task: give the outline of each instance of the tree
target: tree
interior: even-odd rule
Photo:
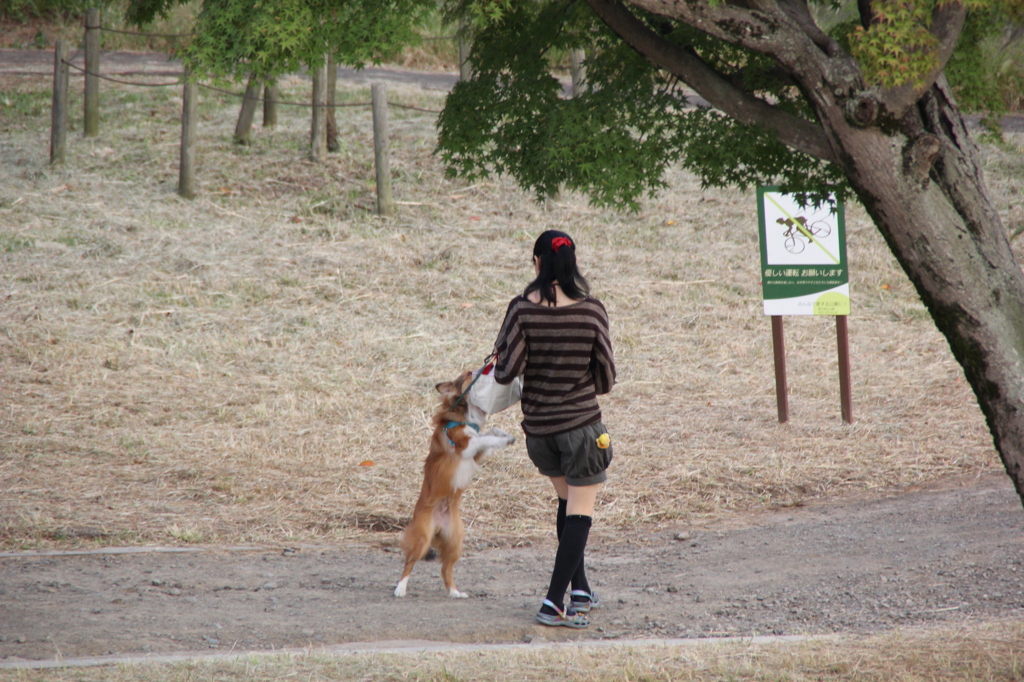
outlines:
[[[301,66],[319,67],[332,53],[339,63],[360,67],[370,62],[378,62],[418,39],[415,29],[426,13],[434,8],[434,0],[204,0],[192,38],[183,44],[178,54],[192,72],[204,76],[219,76],[239,80],[247,76],[256,81],[274,81],[280,74],[298,71]],[[129,22],[141,25],[167,13],[170,8],[188,0],[129,0],[126,17]]]
[[[865,207],[951,347],[976,396],[1006,470],[1024,502],[1024,277],[997,213],[987,196],[977,151],[946,73],[970,67],[972,44],[957,41],[988,26],[1001,27],[1024,12],[1020,0],[856,0],[855,22],[825,32],[804,0],[546,0],[471,0],[462,8],[474,18],[473,79],[454,87],[439,122],[439,150],[451,173],[471,177],[506,172],[542,197],[563,185],[590,193],[596,202],[635,206],[639,196],[663,187],[662,171],[677,160],[698,174],[705,185],[777,183],[814,201],[830,190],[855,195]],[[547,63],[552,51],[586,48],[589,90],[580,98],[564,99]],[[688,109],[680,83],[692,88],[715,109]]]

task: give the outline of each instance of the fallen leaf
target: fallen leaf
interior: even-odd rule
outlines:
[[[358,465],[361,466],[375,466],[374,462],[370,460],[365,460]]]

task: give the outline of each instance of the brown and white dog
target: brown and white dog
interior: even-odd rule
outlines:
[[[401,538],[401,547],[405,556],[404,570],[394,593],[395,597],[405,597],[410,573],[416,562],[423,558],[432,546],[436,547],[442,560],[441,576],[450,597],[467,598],[467,594],[456,589],[452,575],[454,565],[461,555],[464,531],[459,508],[461,498],[481,460],[496,448],[506,447],[514,442],[514,437],[497,428],[481,433],[487,414],[471,402],[468,390],[474,378],[473,372],[466,372],[454,381],[437,384],[436,388],[442,397],[441,408],[433,418],[434,430],[424,468],[424,480],[412,517]]]

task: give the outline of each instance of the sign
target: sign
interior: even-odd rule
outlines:
[[[794,315],[850,315],[850,300],[843,204],[833,198],[818,208],[809,205],[802,208],[793,196],[779,192],[777,187],[759,187],[757,191],[764,313],[771,316]]]

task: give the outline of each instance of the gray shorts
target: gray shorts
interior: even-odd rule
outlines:
[[[601,421],[572,431],[552,436],[540,437],[526,437],[526,444],[529,457],[541,474],[550,477],[564,476],[569,486],[586,486],[604,482],[607,478],[606,470],[612,459],[612,449],[611,445],[604,449],[598,447],[597,438],[607,432]]]

